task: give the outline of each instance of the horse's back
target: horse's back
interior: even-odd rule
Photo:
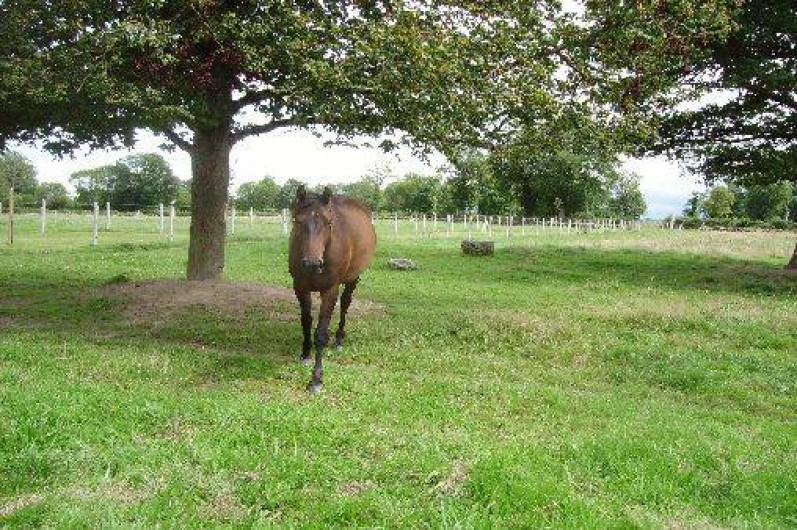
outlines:
[[[350,282],[355,280],[370,263],[374,257],[376,242],[376,236],[371,216],[371,211],[364,205],[356,199],[342,195],[338,195],[333,198],[334,204],[340,214],[340,220],[335,223],[339,225],[333,228],[348,251],[349,258],[347,270],[343,271],[343,282]]]

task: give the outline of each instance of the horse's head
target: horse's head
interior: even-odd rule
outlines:
[[[301,269],[310,272],[321,273],[324,269],[324,257],[327,246],[331,238],[334,217],[332,203],[332,190],[327,186],[321,195],[309,192],[303,185],[298,188],[292,207],[293,222],[292,243],[298,249]]]

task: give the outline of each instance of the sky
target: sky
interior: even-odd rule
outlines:
[[[385,153],[378,149],[365,147],[327,146],[324,140],[305,130],[289,129],[247,139],[235,145],[231,154],[232,190],[244,182],[257,181],[268,175],[281,184],[291,178],[311,184],[334,184],[355,181],[370,171],[387,168],[398,178],[410,172],[425,174],[437,174],[446,164],[445,158],[439,155],[424,161],[413,155],[409,149],[400,149],[395,153]],[[60,182],[70,189],[69,176],[76,171],[114,163],[119,159],[130,154],[158,152],[165,157],[177,177],[184,180],[190,178],[190,161],[188,155],[179,150],[169,152],[159,149],[164,140],[142,131],[134,150],[78,151],[71,157],[59,159],[32,145],[9,145],[10,148],[25,155],[37,169],[37,177],[40,182]],[[693,191],[705,189],[697,178],[684,175],[678,165],[662,157],[642,159],[629,159],[623,163],[624,168],[641,176],[640,187],[648,206],[645,217],[656,219],[679,214]]]

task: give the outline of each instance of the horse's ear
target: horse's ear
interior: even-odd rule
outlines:
[[[305,200],[307,195],[307,191],[305,186],[306,185],[302,184],[297,188],[295,198],[297,203],[301,203]]]
[[[323,191],[322,196],[322,200],[323,204],[327,204],[330,202],[332,195],[332,191],[330,187],[326,186]]]

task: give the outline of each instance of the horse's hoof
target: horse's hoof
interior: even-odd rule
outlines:
[[[307,366],[311,364],[312,364],[312,357],[310,356],[303,356],[301,357],[300,358],[300,363],[303,365]]]
[[[307,390],[309,394],[314,395],[320,394],[324,386],[320,383],[314,383],[312,382],[307,385]]]

